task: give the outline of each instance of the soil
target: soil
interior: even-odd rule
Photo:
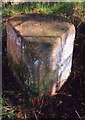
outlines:
[[[81,29],[76,35],[74,47],[73,61],[71,73],[67,81],[64,85],[60,90],[57,95],[56,95],[52,97],[46,96],[41,97],[43,98],[38,98],[40,97],[33,99],[30,103],[29,97],[26,92],[23,91],[16,81],[16,78],[14,77],[7,60],[6,55],[6,36],[3,36],[3,65],[2,63],[3,69],[3,85],[2,83],[3,91],[3,97],[7,103],[5,103],[7,107],[7,105],[16,106],[16,109],[14,109],[14,112],[17,120],[22,120],[33,119],[33,118],[37,119],[37,120],[42,118],[46,119],[53,118],[61,118],[65,119],[69,118],[71,119],[76,118],[74,119],[84,120],[85,118],[85,57],[84,59],[85,51],[85,33],[81,33]],[[8,119],[7,116],[3,116],[3,120]]]

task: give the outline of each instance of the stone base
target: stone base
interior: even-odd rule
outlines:
[[[38,95],[42,95],[45,94],[49,95],[51,93],[55,93],[56,88],[55,86],[57,85],[59,90],[63,84],[64,84],[68,77],[71,71],[72,61],[73,48],[74,44],[75,33],[75,29],[74,25],[68,22],[67,19],[63,18],[64,17],[59,17],[51,15],[27,14],[29,15],[21,15],[10,18],[7,23],[7,49],[8,53],[12,56],[13,61],[18,67],[18,65],[21,66],[22,70],[20,72],[22,71],[23,72],[19,74],[23,77],[23,84],[25,84],[30,90],[34,95],[34,93],[38,93]],[[23,64],[23,65],[21,64],[22,62]]]

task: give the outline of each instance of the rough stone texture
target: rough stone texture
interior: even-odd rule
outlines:
[[[50,93],[54,94],[56,89],[57,91],[60,89],[67,79],[71,71],[72,61],[73,47],[75,35],[75,29],[74,25],[68,22],[65,18],[53,16],[51,15],[40,15],[36,14],[30,15],[24,15],[16,16],[12,18],[11,17],[7,23],[7,46],[8,52],[11,56],[15,64],[19,65],[22,67],[23,75],[22,75],[24,79],[22,81],[23,85],[24,84],[29,88],[32,93],[38,93],[38,95],[48,94],[49,95]],[[21,64],[22,62],[23,64],[23,65]]]

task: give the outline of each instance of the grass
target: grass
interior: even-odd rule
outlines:
[[[30,2],[26,3],[21,3],[17,5],[14,5],[12,6],[8,4],[8,5],[2,7],[2,16],[5,20],[6,19],[11,16],[13,16],[17,14],[26,14],[31,13],[29,14],[33,13],[48,14],[60,15],[66,17],[70,19],[73,17],[73,18],[76,17],[77,17],[77,19],[79,18],[80,20],[84,19],[83,16],[84,18],[85,6],[85,1],[84,3],[82,2],[70,2],[72,3],[68,2],[64,2],[50,3],[33,3]]]

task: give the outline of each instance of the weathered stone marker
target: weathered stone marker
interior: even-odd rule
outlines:
[[[56,91],[58,91],[65,82],[67,79],[71,71],[72,61],[73,48],[75,35],[75,29],[74,25],[68,22],[65,18],[53,16],[54,15],[42,15],[36,14],[30,15],[21,15],[10,18],[7,23],[7,45],[8,55],[11,56],[13,65],[15,68],[16,74],[17,72],[19,76],[21,81],[24,86],[30,90],[32,94],[36,94],[41,95],[45,94],[46,95],[50,95],[48,94],[54,95]]]

